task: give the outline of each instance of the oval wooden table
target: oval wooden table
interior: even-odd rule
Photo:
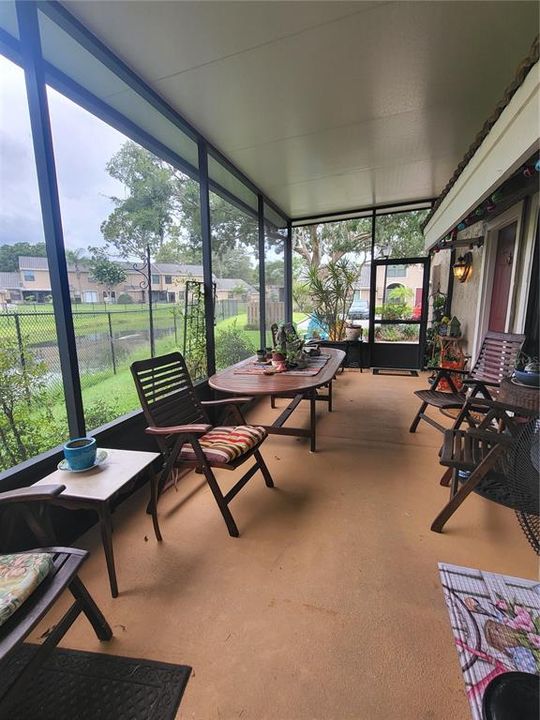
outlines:
[[[324,401],[328,403],[329,411],[332,411],[332,383],[345,357],[345,353],[337,349],[325,348],[321,353],[329,358],[326,364],[314,375],[304,377],[285,372],[271,375],[238,373],[239,368],[255,361],[255,357],[247,359],[213,375],[208,380],[209,386],[218,391],[228,394],[236,395],[269,396],[293,398],[287,407],[270,426],[263,426],[271,434],[310,437],[310,451],[316,452],[316,401]],[[284,427],[284,424],[302,400],[310,400],[310,428]],[[318,391],[324,387],[328,387],[327,394],[322,394]]]

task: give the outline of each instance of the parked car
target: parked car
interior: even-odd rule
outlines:
[[[355,320],[368,319],[369,315],[369,302],[364,299],[354,299],[349,310],[348,315],[348,320]]]

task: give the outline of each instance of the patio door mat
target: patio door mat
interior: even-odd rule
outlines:
[[[125,720],[174,720],[191,671],[187,666],[57,648],[38,670],[31,684],[12,702],[8,699],[0,705],[0,720]],[[1,673],[0,689],[6,686],[30,659],[38,646],[25,643],[15,652],[11,661]]]
[[[482,720],[482,699],[489,682],[499,675],[511,671],[519,671],[540,675],[540,583],[533,581],[439,562],[439,571],[455,643],[462,671],[473,720]]]
[[[388,375],[407,376],[418,377],[418,372],[416,369],[396,368],[388,368],[376,367],[372,369],[372,374],[377,375]]]

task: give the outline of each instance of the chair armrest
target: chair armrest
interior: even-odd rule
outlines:
[[[515,439],[511,435],[507,435],[499,432],[485,430],[481,430],[476,428],[470,428],[467,432],[470,436],[476,439],[482,440],[494,445],[497,444],[503,444],[507,446],[511,446]]]
[[[253,397],[242,396],[240,397],[236,397],[226,398],[215,400],[205,401],[201,401],[201,405],[206,406],[214,407],[218,407],[224,405],[236,405],[253,401]]]
[[[41,485],[21,488],[0,493],[0,505],[19,502],[23,503],[35,501],[44,501],[52,499],[62,493],[65,489],[65,485],[58,484],[56,485]]]
[[[202,436],[210,430],[212,429],[212,425],[208,424],[192,424],[190,425],[164,426],[160,427],[152,426],[146,428],[145,433],[155,436],[167,436],[179,434],[188,434]]]
[[[472,385],[482,385],[488,387],[500,387],[500,382],[497,382],[479,379],[470,378],[463,380],[463,384]]]
[[[437,366],[438,367],[429,368],[429,370],[433,370],[439,372],[443,371],[442,372],[454,374],[458,374],[465,375],[469,374],[469,370],[463,369],[459,369],[449,368]]]

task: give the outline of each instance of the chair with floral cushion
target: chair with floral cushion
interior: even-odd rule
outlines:
[[[23,552],[0,554],[0,676],[4,675],[6,667],[14,657],[18,648],[56,602],[65,590],[69,590],[74,598],[74,602],[65,614],[54,626],[27,664],[17,670],[14,679],[0,690],[0,704],[2,713],[6,713],[6,708],[24,689],[27,683],[31,682],[37,668],[47,657],[62,638],[81,612],[85,614],[100,641],[110,640],[112,636],[111,628],[78,576],[79,569],[88,556],[86,551],[74,548],[48,547]],[[8,505],[18,504],[25,509],[28,503],[46,502],[64,491],[62,484],[27,488],[0,493],[0,510],[4,510]],[[27,515],[29,523],[34,530],[36,526],[35,515]]]
[[[183,467],[194,468],[204,474],[231,536],[238,537],[239,531],[228,506],[231,501],[258,470],[262,473],[266,486],[270,488],[274,486],[272,478],[259,450],[268,433],[264,428],[247,424],[238,405],[251,401],[251,397],[239,397],[208,401],[200,401],[196,394],[184,359],[180,353],[176,352],[146,360],[134,362],[131,366],[131,370],[145,417],[149,425],[145,432],[155,437],[163,456],[163,464],[158,483],[158,498],[172,472]],[[235,470],[251,457],[255,458],[255,463],[224,496],[214,475],[212,468]],[[216,427],[210,421],[207,409],[225,407],[237,424]]]

